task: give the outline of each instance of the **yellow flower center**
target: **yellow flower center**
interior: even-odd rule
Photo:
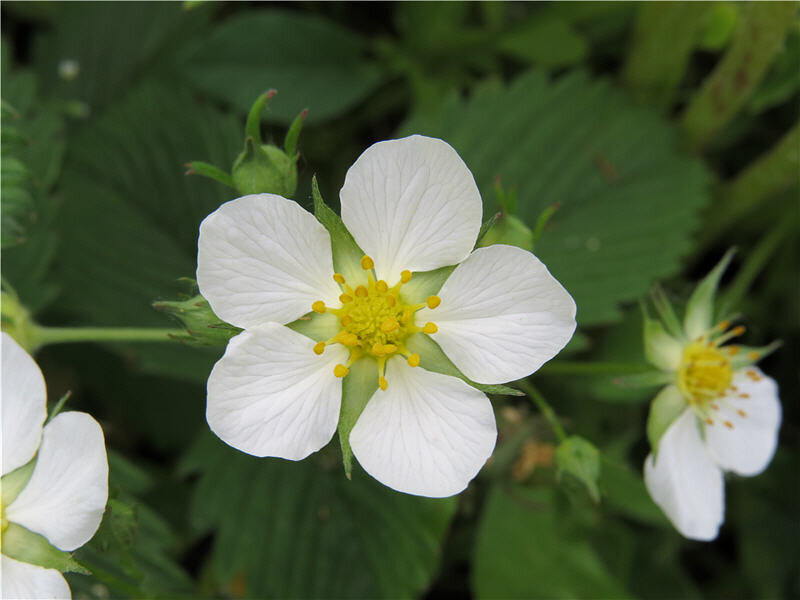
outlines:
[[[702,338],[688,345],[684,351],[682,362],[678,375],[678,383],[680,388],[689,401],[696,404],[704,404],[724,394],[731,384],[733,374],[728,356],[724,353],[712,342],[706,342]]]
[[[436,333],[438,327],[430,321],[420,328],[415,322],[414,314],[423,307],[436,308],[442,302],[438,296],[429,296],[424,304],[405,304],[400,291],[403,285],[411,280],[412,274],[409,270],[402,271],[400,280],[392,288],[383,280],[375,280],[373,273],[374,261],[368,256],[363,256],[361,266],[367,273],[368,285],[358,285],[354,290],[338,272],[332,277],[344,289],[340,297],[341,308],[327,307],[321,300],[312,303],[312,310],[318,313],[329,312],[337,316],[341,328],[338,334],[329,340],[315,344],[314,349],[315,354],[322,354],[327,345],[335,343],[343,344],[349,348],[350,355],[346,365],[338,364],[334,369],[334,376],[344,377],[348,374],[350,365],[363,356],[369,356],[377,360],[380,389],[387,390],[388,384],[384,376],[386,360],[397,354],[406,357],[409,365],[416,368],[420,363],[420,356],[406,349],[405,340],[413,333],[422,332],[428,334]]]
[[[730,322],[723,321],[685,348],[678,373],[677,384],[697,415],[709,425],[715,425],[714,413],[728,403],[725,397],[736,392],[739,399],[749,399],[748,393],[738,393],[736,386],[732,385],[733,371],[730,359],[740,351],[739,347],[733,345],[722,347],[724,342],[743,333],[745,329],[741,325],[726,332]],[[747,376],[757,382],[760,378],[754,370],[746,370]],[[742,418],[746,418],[748,413],[738,408],[735,413]],[[723,420],[722,424],[731,429],[735,428],[731,420]],[[751,352],[751,358],[757,358],[759,354]]]

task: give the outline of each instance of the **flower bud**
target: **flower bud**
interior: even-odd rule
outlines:
[[[291,158],[279,148],[268,144],[258,145],[252,137],[246,139],[244,150],[239,156],[233,166],[232,171],[233,183],[237,190],[244,195],[259,193],[272,193],[288,198],[293,196],[297,186],[297,177],[296,158]]]
[[[239,333],[240,329],[222,321],[215,315],[206,299],[202,295],[198,294],[190,298],[178,301],[161,301],[153,303],[153,307],[158,310],[174,317],[185,327],[187,335],[182,340],[196,345],[209,346],[227,344],[228,340]]]

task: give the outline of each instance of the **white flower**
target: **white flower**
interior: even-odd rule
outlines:
[[[108,495],[108,466],[103,433],[98,423],[90,415],[80,412],[66,412],[59,414],[43,427],[46,417],[46,391],[44,379],[36,363],[8,334],[2,333],[2,521],[3,541],[1,570],[2,574],[2,598],[68,598],[71,594],[66,581],[59,571],[15,559],[21,549],[7,543],[7,531],[20,527],[45,537],[55,547],[64,551],[72,551],[83,545],[94,535],[101,521]],[[35,456],[35,464],[30,474],[28,464]]]
[[[672,374],[674,383],[661,390],[652,405],[648,427],[653,452],[646,459],[644,472],[646,485],[650,494],[681,534],[687,538],[706,541],[715,539],[724,520],[724,471],[743,476],[760,474],[769,465],[776,448],[781,418],[781,408],[776,382],[752,365],[766,353],[762,350],[722,344],[745,331],[741,326],[730,329],[727,320],[710,328],[714,287],[723,269],[712,272],[713,286],[699,286],[695,298],[702,301],[690,302],[682,332],[675,337],[666,333],[658,322],[647,320],[645,335],[649,360],[665,371]]]
[[[482,202],[472,175],[454,149],[441,140],[416,136],[371,145],[348,171],[340,195],[342,220],[365,255],[351,267],[334,274],[330,234],[315,217],[293,202],[272,194],[249,195],[226,203],[205,219],[200,228],[197,278],[200,290],[220,318],[246,330],[233,339],[208,379],[207,419],[211,428],[223,441],[249,454],[299,460],[327,445],[338,425],[343,392],[342,380],[357,361],[375,365],[366,371],[375,389],[348,438],[357,460],[371,476],[399,491],[434,497],[450,496],[463,490],[493,452],[497,429],[490,399],[461,379],[420,368],[420,355],[407,348],[414,336],[429,335],[468,379],[484,384],[501,383],[527,376],[560,351],[575,331],[575,303],[535,256],[516,247],[498,245],[473,250],[481,226]],[[333,326],[331,338],[319,343],[285,326],[314,309],[316,318]],[[436,295],[417,297],[420,273],[458,264]]]

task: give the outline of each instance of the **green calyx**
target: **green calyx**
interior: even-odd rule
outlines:
[[[245,129],[243,150],[235,160],[230,174],[210,164],[196,161],[187,164],[187,174],[198,174],[212,179],[236,190],[243,195],[263,193],[271,193],[292,199],[297,187],[297,161],[299,157],[297,150],[297,144],[308,110],[303,110],[295,119],[287,131],[282,148],[272,144],[263,143],[260,128],[262,115],[270,99],[276,94],[275,90],[270,90],[257,98],[249,112]]]
[[[215,346],[224,345],[242,330],[219,319],[211,308],[207,300],[197,292],[194,296],[175,301],[160,301],[152,303],[154,308],[171,316],[179,321],[185,329],[185,336],[177,336],[183,341],[194,345],[205,346]]]

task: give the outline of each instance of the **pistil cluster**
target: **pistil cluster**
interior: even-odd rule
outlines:
[[[385,280],[376,280],[373,271],[375,262],[368,256],[364,256],[360,263],[367,276],[367,285],[357,285],[354,290],[340,273],[335,273],[333,278],[340,286],[343,292],[339,297],[341,308],[327,307],[323,301],[317,301],[312,304],[312,310],[318,313],[330,312],[338,317],[341,329],[334,338],[316,343],[313,350],[318,355],[323,353],[327,345],[338,343],[348,347],[350,354],[346,364],[336,364],[333,375],[345,378],[352,363],[364,356],[374,358],[377,362],[380,389],[387,390],[388,384],[385,375],[385,366],[388,359],[397,354],[404,356],[411,367],[420,365],[420,356],[408,350],[404,343],[410,334],[420,332],[431,335],[439,330],[434,323],[428,322],[421,327],[416,324],[414,314],[423,307],[436,308],[442,302],[438,296],[429,296],[423,304],[405,304],[401,291],[402,286],[411,280],[413,274],[408,270],[402,271],[400,280],[391,288]]]

